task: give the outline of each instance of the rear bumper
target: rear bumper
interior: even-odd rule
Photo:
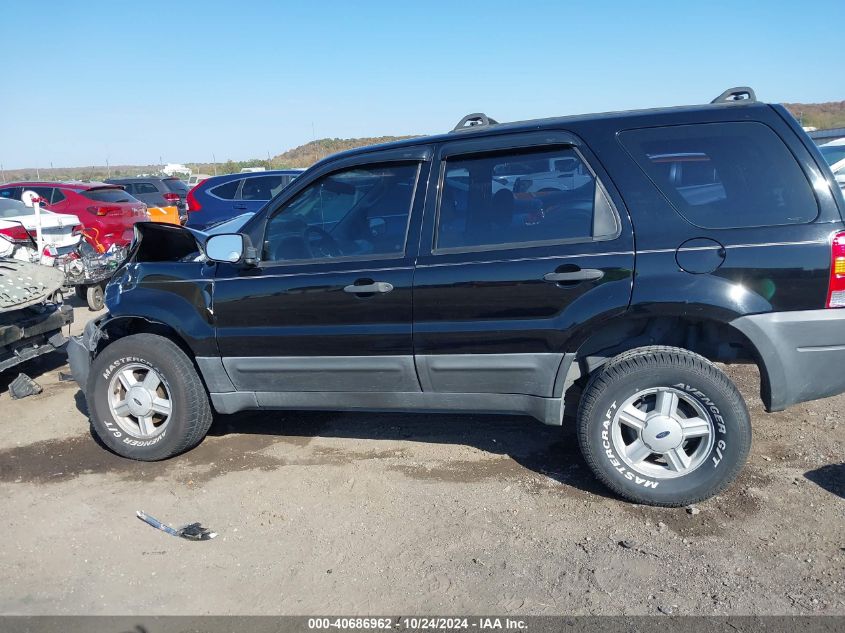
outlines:
[[[771,313],[747,316],[734,320],[731,324],[744,334],[756,348],[761,361],[762,397],[768,411],[778,411],[794,404],[835,395],[845,392],[845,309],[824,309],[819,310]]]

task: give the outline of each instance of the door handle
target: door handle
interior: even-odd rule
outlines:
[[[604,271],[597,269],[580,269],[580,270],[561,272],[551,272],[547,273],[542,277],[546,281],[555,283],[576,282],[601,279],[604,275]]]
[[[233,205],[233,208],[237,210],[246,210],[247,208],[248,207],[244,204],[237,204]]]
[[[387,293],[393,290],[394,286],[388,282],[373,282],[368,284],[351,284],[344,287],[344,292],[355,294]]]

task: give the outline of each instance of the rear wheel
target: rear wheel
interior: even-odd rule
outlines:
[[[92,426],[96,434],[109,449],[123,456],[144,461],[161,460],[194,447],[206,434],[213,420],[206,391],[193,365],[181,348],[167,338],[150,334],[137,334],[120,339],[105,348],[94,360],[86,389],[86,396]]]
[[[100,284],[93,284],[95,285],[88,286],[86,290],[86,300],[90,311],[98,311],[104,309],[104,287]]]
[[[665,347],[644,347],[625,353],[611,360],[590,379],[582,399],[578,419],[579,440],[585,459],[598,478],[619,495],[639,503],[668,506],[681,506],[710,497],[725,488],[735,477],[745,462],[750,447],[751,431],[749,415],[741,395],[727,376],[705,358],[682,349]]]

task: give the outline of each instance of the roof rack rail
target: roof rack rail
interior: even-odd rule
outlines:
[[[462,118],[452,131],[455,132],[463,131],[479,127],[485,127],[498,124],[498,121],[494,120],[483,113],[473,113],[467,115]]]
[[[752,88],[745,86],[729,88],[710,102],[711,104],[724,103],[738,101],[750,101],[755,102],[757,101],[755,92]]]

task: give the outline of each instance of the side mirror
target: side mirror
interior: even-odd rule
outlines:
[[[206,241],[205,248],[206,255],[209,260],[218,262],[237,263],[242,260],[245,252],[244,236],[240,234],[221,234],[212,236]]]

